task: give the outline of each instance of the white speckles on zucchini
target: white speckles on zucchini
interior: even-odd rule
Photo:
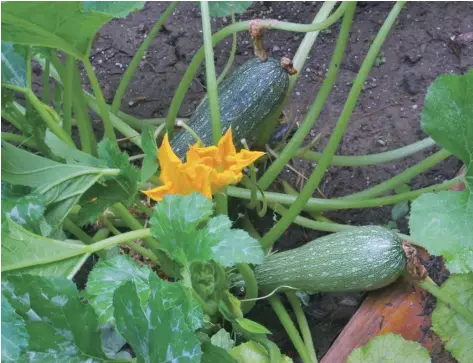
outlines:
[[[255,274],[259,287],[265,291],[270,292],[283,285],[297,289],[315,292],[334,292],[371,290],[385,286],[397,279],[405,269],[407,261],[400,239],[395,233],[382,227],[374,226],[365,226],[350,231],[331,234],[310,242],[303,246],[295,249],[274,254],[268,257],[264,264],[255,267]],[[307,262],[308,255],[312,259]],[[283,288],[279,291],[290,290]]]
[[[222,132],[226,132],[232,126],[234,142],[237,143],[244,138],[248,141],[254,136],[254,132],[261,123],[272,110],[282,102],[289,85],[289,77],[285,69],[280,66],[280,62],[271,58],[264,62],[258,59],[254,58],[235,70],[231,76],[223,82],[219,88],[219,98]],[[210,107],[209,109],[208,99],[201,103],[192,116],[188,124],[197,134],[205,145],[211,145],[212,141]],[[183,159],[190,145],[196,142],[186,130],[182,130],[171,140],[171,146],[178,157]]]

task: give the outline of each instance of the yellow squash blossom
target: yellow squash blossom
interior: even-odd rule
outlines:
[[[222,137],[217,146],[199,147],[198,144],[191,146],[186,156],[186,161],[184,164],[173,152],[166,134],[159,150],[158,157],[161,172],[160,179],[163,185],[147,191],[143,191],[147,196],[156,201],[160,201],[166,194],[175,194],[186,195],[195,192],[199,192],[211,199],[213,194],[229,184],[236,184],[242,179],[243,175],[242,170],[264,154],[263,152],[258,152],[243,150],[237,153],[233,142],[231,129],[229,129],[226,134]]]

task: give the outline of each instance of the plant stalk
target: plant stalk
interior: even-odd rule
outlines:
[[[353,111],[355,107],[365,81],[379,51],[405,2],[397,2],[394,6],[380,30],[371,46],[356,78],[342,112],[323,154],[322,158],[297,198],[294,204],[290,207],[288,211],[280,220],[262,239],[262,244],[266,246],[271,245],[284,233],[303,208],[314,192],[318,187],[343,136],[345,129],[348,124]]]
[[[246,293],[243,299],[248,301],[242,301],[241,306],[242,312],[245,314],[249,312],[254,306],[257,300],[250,300],[258,297],[258,288],[255,276],[253,271],[248,264],[240,263],[242,264],[237,264],[237,268],[240,273],[245,281]]]
[[[66,57],[66,68],[64,84],[64,99],[63,108],[64,112],[63,127],[67,134],[71,136],[72,126],[71,120],[72,118],[72,111],[73,93],[74,71],[76,61],[74,56],[68,54]]]

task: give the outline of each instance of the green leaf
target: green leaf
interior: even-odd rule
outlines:
[[[211,343],[215,346],[225,349],[230,349],[234,347],[235,343],[231,338],[231,335],[224,329],[220,329],[218,332],[211,337]]]
[[[397,335],[390,333],[384,335],[378,336],[373,339],[365,346],[355,349],[350,355],[347,360],[347,363],[377,363],[381,362],[386,363],[408,363],[412,362],[419,363],[427,363],[431,362],[428,350],[420,344],[416,342],[404,340],[401,335]]]
[[[407,201],[403,201],[398,203],[394,205],[391,211],[391,216],[392,220],[398,220],[408,215],[409,211],[409,204]]]
[[[54,133],[47,129],[45,136],[45,143],[49,148],[54,155],[60,158],[65,160],[67,164],[76,164],[86,166],[90,166],[100,168],[108,167],[104,161],[100,160],[89,154],[79,150],[67,144],[56,136]]]
[[[2,141],[2,180],[6,181],[12,184],[25,185],[34,188],[34,193],[39,194],[43,196],[47,205],[47,210],[45,216],[48,223],[52,228],[51,235],[53,235],[60,227],[64,219],[83,194],[105,174],[118,174],[118,170],[96,168],[83,165],[77,165],[63,164],[44,158],[21,149]]]
[[[27,88],[26,79],[26,60],[25,56],[17,51],[19,46],[15,47],[12,43],[2,41],[1,44],[1,82],[6,84],[11,85],[25,89]],[[3,7],[2,9],[2,16],[3,14]],[[2,32],[3,30],[3,24],[2,26]]]
[[[102,351],[101,344],[100,328],[96,317],[91,306],[82,302],[74,283],[64,278],[43,277],[24,274],[13,276],[9,276],[2,281],[2,291],[9,300],[18,315],[24,319],[26,330],[29,336],[29,345],[25,354],[17,362],[111,362]]]
[[[97,31],[113,17],[102,12],[83,11],[81,2],[77,1],[63,2],[47,2],[43,3],[29,2],[6,2],[2,4],[2,40],[14,43],[40,46],[60,49],[83,60],[88,55],[89,45]]]
[[[439,76],[429,88],[426,96],[421,120],[424,131],[428,134],[440,145],[454,154],[464,162],[467,167],[471,169],[473,162],[473,103],[471,100],[473,93],[473,69],[463,76],[448,74]]]
[[[268,363],[272,362],[268,353],[264,347],[260,344],[253,341],[248,341],[250,342],[243,343],[238,346],[231,349],[230,352],[231,356],[239,363],[246,363],[250,362],[255,363]],[[284,355],[281,358],[280,363],[292,363],[292,359]]]
[[[411,215],[409,221],[409,225],[412,237],[423,247],[427,249],[433,255],[443,256],[446,260],[446,267],[453,273],[465,273],[473,271],[473,219],[473,196],[468,189],[462,192],[446,191],[425,194],[413,201],[411,208]]]
[[[231,220],[226,216],[218,216],[211,219],[204,230],[204,234],[215,241],[212,250],[214,260],[226,267],[231,267],[238,263],[260,264],[264,262],[264,253],[259,242],[248,234],[246,231],[239,229],[231,229]]]
[[[256,322],[249,319],[243,318],[237,318],[235,321],[237,322],[239,326],[248,332],[254,334],[271,334],[271,333],[267,328],[260,324]]]
[[[9,233],[2,238],[1,249],[2,254],[1,259],[1,272],[22,269],[22,272],[34,273],[36,275],[46,275],[67,276],[76,271],[78,262],[83,262],[88,255],[86,246],[78,244],[56,240],[40,236],[28,231],[10,220],[9,223]],[[35,270],[30,268],[35,266]]]
[[[2,216],[4,215],[28,230],[36,233],[41,234],[39,225],[43,218],[45,210],[45,201],[43,196],[38,194],[28,194],[30,188],[15,186],[5,182],[2,182],[2,193],[1,197],[2,203]]]
[[[142,129],[141,139],[142,143],[142,148],[145,154],[142,164],[141,173],[141,182],[143,183],[149,180],[154,173],[158,170],[158,164],[157,155],[158,149],[155,137],[154,136],[154,129],[149,125],[144,125]]]
[[[437,335],[446,343],[445,348],[448,351],[460,362],[472,362],[473,352],[473,347],[471,343],[473,340],[473,326],[468,323],[446,304],[437,299],[437,304],[432,316],[432,328]],[[459,302],[463,304],[467,310],[473,311],[473,273],[468,274],[453,275],[440,287],[441,291],[448,295],[455,296]]]
[[[82,3],[85,11],[99,12],[107,14],[112,16],[116,18],[119,17],[125,17],[130,14],[130,13],[143,8],[145,3],[144,1],[83,1]]]
[[[216,346],[207,341],[202,344],[202,348],[203,354],[201,363],[217,363],[215,362],[224,363],[235,363],[238,361],[234,360],[227,350]]]
[[[163,292],[172,284],[161,280],[153,272],[149,278],[151,293],[144,310],[142,307],[135,283],[130,281],[119,287],[115,292],[113,302],[115,319],[117,328],[133,349],[137,357],[137,362],[166,362],[171,361],[200,362],[202,354],[197,336],[185,321],[185,316],[181,309],[171,305],[167,310],[164,304],[165,296]]]
[[[264,253],[259,243],[242,230],[232,230],[230,220],[225,216],[220,216],[210,219],[207,225],[199,229],[197,228],[213,214],[212,202],[201,194],[194,193],[186,196],[172,195],[165,196],[163,200],[156,205],[155,210],[150,222],[153,237],[160,241],[160,247],[168,253],[172,258],[183,266],[188,266],[193,262],[205,262],[212,259],[225,266],[232,266],[237,263],[243,262],[252,263],[262,263],[264,259]]]
[[[209,3],[209,10],[210,16],[218,17],[231,16],[233,11],[236,15],[244,12],[252,5],[253,1],[213,1]]]
[[[142,306],[145,305],[150,293],[148,280],[151,269],[147,266],[140,266],[133,261],[130,257],[122,255],[117,255],[110,259],[101,260],[97,263],[89,274],[86,289],[88,300],[95,311],[101,324],[113,323],[113,294],[118,287],[129,281],[134,281]]]
[[[104,139],[98,145],[98,154],[100,161],[110,168],[115,168],[120,170],[120,174],[112,178],[106,178],[102,184],[97,184],[85,193],[81,201],[82,208],[79,213],[79,219],[78,223],[81,225],[94,222],[101,213],[107,208],[118,202],[120,202],[128,207],[132,204],[136,195],[140,173],[138,169],[129,162],[127,154],[119,151],[109,139]]]
[[[19,316],[15,311],[13,307],[2,292],[1,299],[1,359],[5,362],[16,362],[19,357],[24,351],[28,345],[28,334],[25,327],[25,323],[22,317]]]

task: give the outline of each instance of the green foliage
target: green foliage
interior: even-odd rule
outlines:
[[[69,213],[72,208],[79,200],[81,196],[105,174],[117,174],[118,170],[116,171],[109,169],[98,168],[81,165],[62,164],[31,153],[20,149],[2,141],[2,180],[12,184],[25,185],[33,188],[33,192],[43,196],[47,207],[45,215],[46,220],[51,227],[51,231],[48,235],[53,236],[59,231],[64,219]]]
[[[250,342],[243,343],[238,346],[233,348],[230,352],[231,356],[239,363],[245,363],[249,362],[260,363],[268,363],[272,362],[268,353],[262,345],[253,341],[248,341]],[[281,356],[280,363],[292,363],[292,359],[286,356]]]
[[[145,307],[142,307],[135,283],[131,281],[126,282],[115,291],[113,302],[116,325],[120,333],[132,347],[137,357],[137,362],[155,362],[174,361],[199,362],[202,354],[199,341],[193,327],[188,324],[185,313],[185,308],[177,309],[175,305],[165,305],[166,298],[174,296],[175,290],[167,293],[166,289],[174,289],[175,284],[164,282],[152,273],[149,277],[149,281],[151,292]]]
[[[225,349],[230,349],[234,346],[235,342],[231,339],[231,335],[224,329],[220,329],[218,332],[211,337],[211,343],[215,346]]]
[[[145,154],[142,164],[141,171],[141,182],[143,183],[149,180],[153,174],[157,171],[158,167],[157,154],[158,149],[155,137],[154,136],[154,129],[149,125],[144,125],[142,129],[141,139],[142,143],[142,148]]]
[[[416,342],[404,340],[401,336],[390,333],[384,335],[378,336],[371,340],[368,344],[353,351],[348,358],[347,363],[376,363],[380,362],[387,363],[397,363],[406,362],[427,363],[431,362],[428,351],[423,346]]]
[[[29,231],[41,234],[40,224],[41,222],[46,223],[44,220],[45,204],[45,200],[43,196],[38,194],[30,194],[30,188],[12,185],[6,182],[2,182],[2,193],[1,197],[2,203],[2,217],[6,217],[2,221],[2,236],[8,229],[7,217]]]
[[[112,16],[117,18],[120,17],[122,18],[125,17],[132,12],[139,10],[143,8],[145,3],[144,1],[82,1],[84,11],[91,11],[104,13]]]
[[[84,247],[81,243],[71,243],[71,241],[63,241],[47,238],[28,231],[17,224],[10,220],[8,225],[9,233],[2,238],[1,248],[2,254],[2,264],[1,268],[2,272],[16,270],[20,270],[31,274],[40,275],[65,276],[73,275],[84,262],[88,254]]]
[[[130,163],[128,159],[128,154],[119,151],[109,139],[104,139],[98,145],[98,155],[100,162],[109,167],[119,169],[120,171],[119,175],[111,178],[107,178],[100,184],[95,184],[83,197],[81,201],[81,208],[78,223],[82,225],[96,221],[99,215],[103,213],[105,209],[120,201],[124,206],[130,206],[135,198],[140,174],[139,170]]]
[[[451,353],[460,363],[472,362],[473,354],[473,347],[471,343],[473,340],[473,326],[460,317],[451,307],[441,301],[437,301],[436,307],[432,315],[432,328],[446,344],[445,349]],[[441,290],[445,293],[456,297],[465,307],[468,311],[473,311],[473,273],[467,274],[453,275],[441,286]]]
[[[184,197],[176,195],[169,195],[156,205],[151,222],[153,236],[160,241],[160,248],[167,252],[170,256],[182,266],[189,266],[194,262],[204,262],[213,260],[225,266],[231,266],[242,262],[258,264],[262,263],[264,259],[264,254],[259,242],[251,237],[244,230],[232,230],[230,220],[225,216],[219,216],[209,219],[213,212],[212,202],[200,194],[194,193]],[[209,222],[204,226],[199,228],[205,221]]]
[[[1,325],[2,329],[1,336],[1,359],[5,362],[16,362],[28,345],[28,336],[23,318],[16,313],[13,307],[2,292],[1,299]]]
[[[1,76],[1,82],[7,84],[25,89],[27,88],[26,79],[26,62],[25,55],[17,51],[23,47],[16,46],[9,42],[4,42],[2,39],[1,46],[1,65],[2,69]],[[3,32],[3,25],[2,30]]]
[[[244,13],[252,4],[252,1],[213,1],[209,3],[209,10],[210,16],[219,17],[231,16],[233,11],[236,14]]]
[[[2,281],[2,291],[13,307],[18,315],[24,319],[24,327],[29,337],[28,346],[16,362],[27,362],[31,361],[29,357],[34,354],[34,362],[78,362],[82,361],[101,362],[106,362],[110,361],[102,350],[100,330],[97,319],[91,306],[82,302],[74,284],[65,278],[47,278],[25,274],[15,276],[9,276]]]
[[[462,76],[447,74],[439,76],[429,88],[425,100],[424,107],[422,113],[422,127],[426,133],[430,135],[437,143],[451,152],[461,159],[470,170],[473,166],[473,103],[470,101],[473,94],[473,70]]]
[[[422,195],[413,202],[409,224],[412,237],[428,250],[431,254],[444,256],[446,260],[446,266],[453,273],[464,273],[473,271],[473,225],[471,222],[473,219],[473,197],[469,189],[462,192],[447,191],[436,193],[430,193]]]
[[[118,287],[129,281],[133,281],[142,306],[144,306],[148,298],[150,293],[148,280],[151,269],[146,266],[139,266],[127,256],[117,255],[110,259],[102,260],[97,263],[89,274],[86,289],[88,300],[95,311],[101,324],[113,323],[113,294]]]
[[[105,4],[98,2],[88,2],[84,4],[85,12],[81,2],[77,1],[64,2],[47,2],[43,3],[27,2],[7,2],[2,5],[2,40],[13,43],[46,47],[60,49],[80,59],[86,58],[95,35],[98,30],[115,16],[122,16],[142,6],[142,2],[132,2]]]

